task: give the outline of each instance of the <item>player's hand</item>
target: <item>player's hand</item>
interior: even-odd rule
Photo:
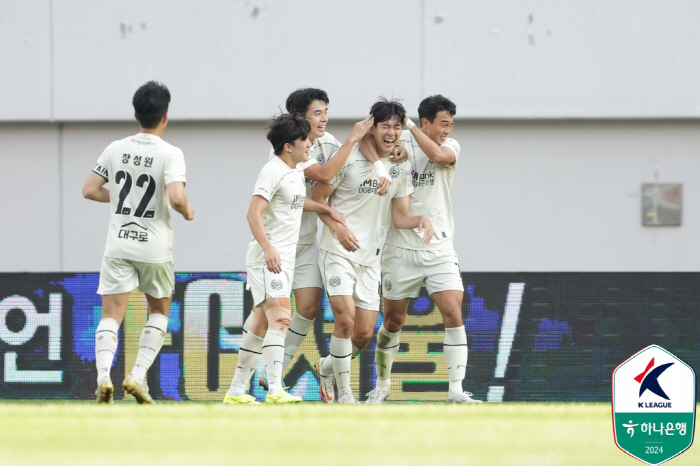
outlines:
[[[387,178],[383,177],[379,178],[379,183],[377,188],[377,192],[376,194],[381,196],[387,193],[391,185],[391,180]]]
[[[269,247],[271,248],[264,250],[264,259],[269,271],[276,274],[282,272],[281,262],[281,258],[273,247]]]
[[[373,115],[368,115],[365,119],[361,121],[356,123],[349,137],[352,140],[356,143],[359,143],[364,137],[372,126],[374,121]]]
[[[186,211],[183,215],[183,216],[185,220],[190,221],[194,219],[194,216],[195,210],[192,204],[188,204],[187,207]]]
[[[429,219],[425,216],[421,216],[418,228],[418,233],[423,232],[423,239],[424,243],[429,244],[433,237],[437,238],[439,239]]]
[[[396,145],[392,150],[390,157],[391,162],[397,164],[395,163],[400,163],[408,160],[408,151],[404,147],[400,145]]]
[[[329,215],[331,219],[340,224],[344,226],[346,226],[346,221],[345,219],[336,209],[330,208],[330,212]]]
[[[348,228],[344,226],[339,226],[335,231],[337,237],[342,246],[349,252],[354,252],[360,248],[359,242],[355,236]]]

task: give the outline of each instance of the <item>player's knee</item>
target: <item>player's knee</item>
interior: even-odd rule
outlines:
[[[405,322],[405,316],[398,314],[386,314],[383,324],[386,330],[392,333],[397,332],[401,330]]]
[[[352,333],[353,328],[354,324],[354,320],[351,315],[347,314],[343,314],[335,316],[335,327],[344,334],[348,334]]]
[[[445,326],[450,328],[453,327],[459,327],[464,325],[462,318],[461,309],[454,309],[443,312],[443,322]]]
[[[275,307],[267,310],[266,315],[268,323],[268,329],[278,331],[285,331],[289,326],[291,322],[291,310],[287,309],[283,307]]]
[[[361,350],[364,350],[368,345],[371,339],[372,335],[371,333],[367,334],[366,332],[361,334],[353,333],[352,342],[355,346]]]

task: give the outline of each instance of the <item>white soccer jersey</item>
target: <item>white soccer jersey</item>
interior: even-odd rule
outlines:
[[[439,239],[433,238],[429,244],[425,244],[417,229],[396,229],[392,224],[387,237],[386,244],[408,249],[423,250],[440,250],[453,248],[454,222],[452,204],[450,195],[454,178],[455,170],[460,150],[460,146],[456,140],[449,138],[441,145],[450,148],[455,154],[455,164],[438,164],[431,161],[419,146],[410,131],[403,131],[399,142],[408,150],[409,157],[408,161],[412,167],[412,184],[415,190],[411,196],[409,212],[415,216],[428,216]]]
[[[298,164],[297,169],[304,170],[316,163],[323,164],[340,149],[341,143],[330,133],[326,132],[322,137],[315,139],[309,151],[310,157],[308,162]],[[317,225],[318,217],[316,213],[312,212],[303,212],[299,240],[298,244],[305,245],[316,243]],[[307,198],[311,199],[317,182],[305,176],[306,190],[306,194]],[[274,150],[271,149],[270,156],[270,160],[277,156],[274,154]]]
[[[380,196],[376,195],[378,180],[375,168],[359,150],[359,145],[355,144],[347,160],[336,176],[331,180],[330,185],[335,190],[329,198],[329,204],[345,217],[347,226],[359,241],[360,249],[354,252],[349,252],[342,246],[334,233],[324,224],[320,245],[320,249],[339,255],[361,265],[375,266],[380,264],[380,252],[384,236],[391,221],[391,199],[409,196],[413,191],[410,178],[410,163],[393,164],[386,158],[381,159],[392,179],[391,186],[387,194]]]
[[[256,180],[253,196],[258,195],[266,199],[269,203],[262,216],[265,233],[281,259],[283,269],[294,270],[297,243],[306,193],[303,172],[295,168],[290,168],[280,157],[276,157],[263,167]],[[265,264],[263,249],[253,236],[248,246],[245,266]]]
[[[172,251],[174,238],[170,218],[170,204],[166,189],[168,183],[186,181],[186,170],[183,152],[157,136],[146,133],[140,133],[111,143],[100,156],[93,171],[108,181],[111,215],[104,256],[150,263],[161,263],[174,260]]]

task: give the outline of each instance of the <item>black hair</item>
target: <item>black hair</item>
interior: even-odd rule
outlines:
[[[452,101],[445,97],[438,94],[425,98],[420,104],[418,108],[419,119],[421,120],[425,118],[432,124],[438,112],[446,110],[453,116],[456,114],[456,106]]]
[[[402,104],[396,99],[389,100],[381,96],[378,101],[371,106],[370,113],[374,118],[374,125],[375,127],[380,123],[390,120],[392,117],[397,116],[399,120],[399,124],[402,126],[406,116],[406,111]]]
[[[286,100],[286,108],[289,113],[298,116],[305,117],[309,106],[314,101],[319,100],[323,102],[327,105],[329,104],[329,99],[326,92],[320,89],[312,88],[302,88],[291,93]]]
[[[167,111],[171,97],[168,88],[164,85],[155,81],[149,81],[138,89],[134,95],[132,101],[137,119],[142,127],[150,129],[156,128]]]
[[[268,129],[267,138],[272,145],[275,155],[281,154],[285,144],[292,143],[297,140],[306,140],[310,131],[310,125],[306,119],[290,114],[281,114],[273,119]]]

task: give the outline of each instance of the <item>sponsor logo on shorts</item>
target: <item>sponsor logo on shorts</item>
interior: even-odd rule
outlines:
[[[390,291],[391,290],[393,286],[391,281],[387,279],[385,279],[384,284],[384,288],[388,291]]]
[[[340,285],[341,283],[341,278],[338,276],[334,276],[330,279],[329,283],[331,286],[336,287]]]
[[[283,283],[282,281],[278,279],[273,279],[270,284],[273,290],[281,290],[283,287]]]

